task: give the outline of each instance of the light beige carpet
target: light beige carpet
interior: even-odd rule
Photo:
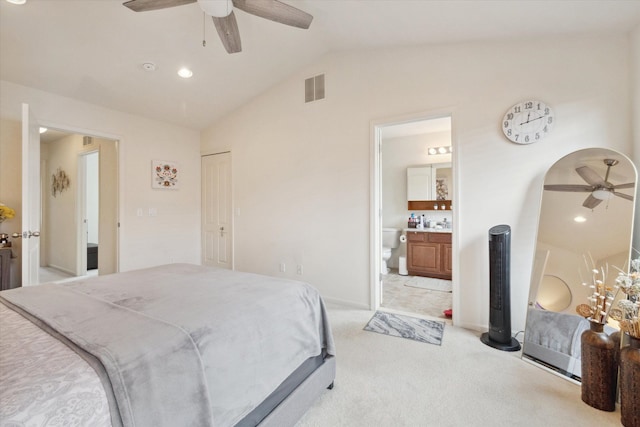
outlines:
[[[441,347],[364,331],[363,327],[373,315],[372,311],[358,310],[329,306],[329,313],[337,348],[337,376],[333,390],[327,390],[300,421],[298,427],[432,426],[436,427],[481,426],[504,427],[523,426],[559,427],[564,426],[620,426],[620,412],[602,412],[581,402],[580,387],[521,360],[519,352],[503,352],[487,346],[479,340],[480,333],[446,325]]]

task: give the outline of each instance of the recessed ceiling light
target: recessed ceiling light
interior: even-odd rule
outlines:
[[[18,5],[22,5],[26,3],[26,0],[7,0],[7,2]]]
[[[152,72],[156,70],[157,68],[156,64],[155,64],[152,62],[146,62],[142,64],[142,68],[146,71]]]
[[[586,222],[586,218],[582,216],[578,216],[574,218],[574,221],[580,223]]]
[[[178,75],[183,78],[189,78],[193,76],[193,72],[189,69],[184,67],[178,71]]]
[[[42,134],[46,132],[47,132],[48,128],[44,127],[40,127],[39,129],[39,133]]]

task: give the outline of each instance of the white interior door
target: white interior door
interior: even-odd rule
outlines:
[[[202,259],[203,265],[207,265],[230,269],[233,269],[232,248],[232,219],[231,196],[231,153],[226,153],[202,156]]]
[[[22,286],[39,284],[39,246],[40,242],[39,235],[41,220],[40,165],[40,143],[39,124],[30,109],[28,104],[23,104],[22,109],[22,238]]]

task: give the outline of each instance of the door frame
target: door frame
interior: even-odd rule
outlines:
[[[370,310],[378,310],[382,301],[382,292],[380,266],[381,268],[381,241],[382,199],[381,156],[382,142],[381,129],[387,126],[446,117],[451,117],[452,171],[454,182],[452,197],[454,208],[452,214],[453,219],[452,230],[452,261],[453,265],[452,278],[452,307],[453,311],[452,322],[454,326],[459,320],[460,316],[458,308],[460,304],[459,287],[458,279],[459,275],[459,247],[458,226],[460,218],[460,191],[458,141],[456,129],[456,114],[454,106],[446,108],[384,118],[370,122],[370,249]]]

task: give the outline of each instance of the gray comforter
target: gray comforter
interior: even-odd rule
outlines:
[[[72,342],[89,361],[99,360],[98,367],[104,367],[105,392],[111,395],[124,426],[230,426],[239,421],[262,401],[296,368],[308,358],[322,353],[336,354],[322,299],[315,289],[305,283],[214,268],[183,264],[175,264],[63,284],[49,284],[3,291],[0,297],[7,305],[26,313]]]

